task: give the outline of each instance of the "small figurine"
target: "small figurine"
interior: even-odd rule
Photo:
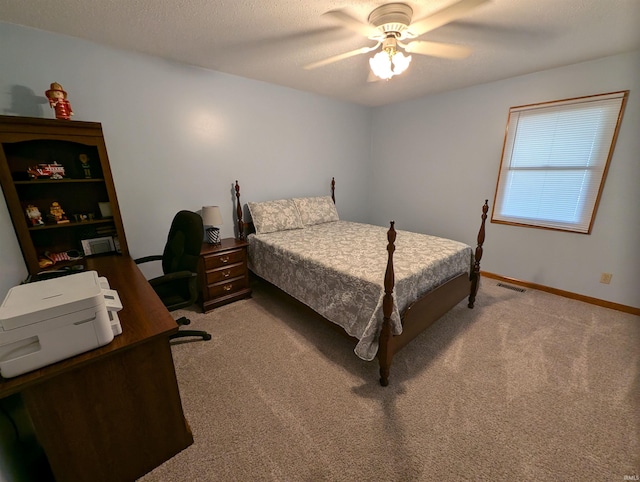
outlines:
[[[44,221],[42,219],[41,213],[37,207],[31,204],[26,207],[26,213],[28,218],[31,225],[34,226],[44,225]]]
[[[50,216],[54,219],[56,223],[60,224],[64,223],[68,223],[70,222],[66,216],[62,208],[58,202],[53,202],[50,208]]]
[[[62,86],[59,83],[55,82],[50,84],[50,89],[45,92],[45,94],[49,100],[50,105],[55,111],[55,118],[69,120],[73,113],[70,103],[67,99],[67,92],[63,90]]]
[[[40,268],[46,268],[51,266],[55,263],[52,260],[44,256],[40,256],[38,259],[38,263]]]
[[[85,154],[80,154],[79,157],[82,167],[84,173],[84,177],[88,179],[92,177],[91,174],[91,165],[90,167],[88,156]]]

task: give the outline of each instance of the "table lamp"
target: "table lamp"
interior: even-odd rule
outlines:
[[[203,225],[210,226],[206,230],[208,244],[219,244],[221,243],[219,235],[219,228],[215,227],[223,224],[219,206],[204,206],[202,209],[202,213]]]

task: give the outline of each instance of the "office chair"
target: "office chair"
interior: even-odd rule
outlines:
[[[199,257],[204,235],[203,221],[197,213],[183,210],[176,214],[172,222],[163,254],[144,257],[134,260],[136,264],[140,264],[151,261],[162,261],[162,267],[164,275],[149,280],[149,282],[169,311],[172,311],[190,306],[196,302],[198,297],[197,272]],[[204,331],[192,330],[181,330],[170,336],[170,339],[193,336],[200,337],[204,340],[211,340],[211,335]],[[190,320],[184,316],[175,321],[181,326],[190,324]]]

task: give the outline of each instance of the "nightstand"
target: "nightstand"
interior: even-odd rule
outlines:
[[[234,238],[226,238],[221,240],[221,244],[217,245],[203,243],[200,254],[199,267],[199,280],[201,295],[201,305],[204,313],[217,307],[251,296],[247,264],[247,249],[248,243]]]

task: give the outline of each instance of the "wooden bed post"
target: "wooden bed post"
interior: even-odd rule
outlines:
[[[333,176],[331,183],[331,196],[334,203],[335,205],[335,179]]]
[[[244,233],[243,213],[242,206],[240,200],[240,187],[236,179],[235,185],[235,189],[237,201],[236,214],[237,212],[238,239],[242,240],[245,238]]]
[[[391,317],[393,310],[393,292],[395,281],[393,262],[393,255],[395,248],[396,232],[394,228],[395,221],[390,221],[390,228],[387,233],[388,243],[387,249],[388,253],[388,261],[385,274],[384,283],[384,287],[385,293],[383,299],[383,323],[379,339],[378,357],[380,368],[380,384],[387,387],[391,362],[393,354],[390,344],[392,338],[391,321]]]
[[[483,253],[483,245],[485,238],[485,222],[487,217],[488,207],[488,200],[486,200],[482,208],[482,220],[480,229],[478,233],[477,242],[478,244],[475,251],[475,260],[471,276],[471,286],[468,307],[473,308],[477,292],[479,287],[480,273],[480,263]]]

